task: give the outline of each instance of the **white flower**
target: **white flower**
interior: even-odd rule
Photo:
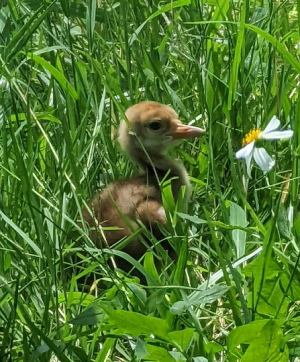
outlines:
[[[291,130],[282,131],[278,130],[280,123],[279,119],[274,115],[264,130],[256,129],[251,130],[243,139],[243,148],[236,152],[236,159],[244,158],[246,163],[248,176],[251,178],[251,169],[250,169],[252,158],[253,158],[259,167],[265,172],[270,171],[276,162],[271,158],[267,152],[264,147],[258,147],[255,145],[256,141],[261,140],[273,140],[290,139],[293,135],[293,131]]]

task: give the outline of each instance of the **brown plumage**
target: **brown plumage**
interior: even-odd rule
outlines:
[[[174,146],[176,140],[199,137],[205,132],[201,128],[184,125],[178,120],[178,115],[171,107],[154,102],[146,101],[130,107],[126,112],[127,121],[122,121],[119,130],[119,142],[122,149],[134,161],[138,164],[143,171],[141,174],[111,184],[103,191],[97,194],[89,203],[93,216],[84,208],[83,217],[89,226],[99,229],[95,223],[105,227],[113,227],[117,226],[120,230],[103,231],[108,244],[112,245],[122,239],[131,235],[138,227],[136,219],[140,221],[156,235],[158,235],[157,223],[164,224],[166,222],[159,183],[167,174],[167,179],[175,178],[172,182],[172,190],[175,201],[181,188],[184,184],[189,190],[189,183],[186,171],[182,163],[178,160],[168,158],[166,154],[167,149]],[[133,240],[124,250],[136,259],[142,256],[145,251],[144,246],[137,240]],[[90,232],[91,239],[100,247],[106,247],[101,241],[100,233],[95,230]],[[125,216],[127,222],[123,221]]]

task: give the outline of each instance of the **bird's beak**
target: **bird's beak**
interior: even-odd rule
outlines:
[[[187,139],[201,137],[205,132],[205,130],[194,126],[184,125],[179,125],[175,128],[177,129],[172,130],[169,135],[175,140],[183,139]]]

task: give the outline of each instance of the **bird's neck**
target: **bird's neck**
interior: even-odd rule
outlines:
[[[149,175],[155,178],[157,183],[159,183],[164,180],[172,179],[172,188],[174,199],[176,200],[178,196],[181,186],[186,186],[186,191],[185,195],[188,199],[190,195],[190,185],[187,173],[185,168],[181,161],[177,159],[171,159],[168,155],[162,154],[152,154],[148,152],[147,154],[143,153],[139,155],[135,155],[134,159],[143,170]]]

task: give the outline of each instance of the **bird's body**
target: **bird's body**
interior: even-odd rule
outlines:
[[[95,229],[90,232],[90,237],[98,246],[103,247],[97,225],[104,227],[118,227],[118,230],[105,230],[104,234],[108,244],[112,245],[122,239],[131,235],[138,227],[136,220],[140,220],[155,236],[159,236],[159,230],[157,223],[164,225],[167,221],[162,204],[160,185],[161,181],[167,179],[171,181],[173,196],[176,201],[181,186],[190,187],[186,171],[181,161],[171,159],[165,154],[168,148],[174,145],[174,140],[198,137],[204,133],[202,129],[195,127],[183,125],[178,119],[176,112],[170,107],[154,102],[142,102],[128,109],[126,113],[127,121],[122,121],[119,131],[119,142],[123,151],[137,163],[142,170],[141,174],[111,184],[103,191],[95,195],[89,204],[92,215],[84,208],[83,213],[84,220]],[[124,250],[137,260],[146,251],[139,240],[133,239]]]

